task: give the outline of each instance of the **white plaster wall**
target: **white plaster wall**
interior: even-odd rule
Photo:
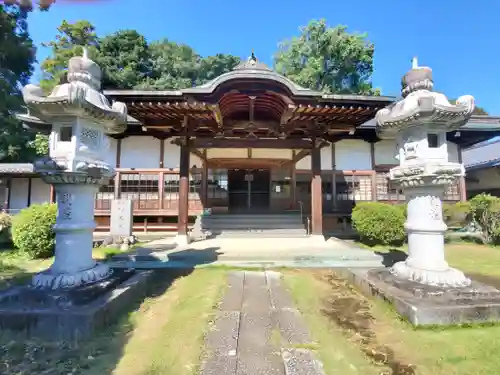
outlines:
[[[171,139],[166,139],[164,143],[164,147],[163,164],[164,168],[174,169],[179,168],[180,160],[180,146],[171,143]],[[190,157],[192,158],[193,156],[191,153]]]
[[[335,164],[336,170],[372,170],[370,144],[362,140],[353,140],[349,139],[347,140],[342,140],[335,143]]]
[[[37,204],[46,203],[50,202],[50,185],[43,182],[41,178],[32,178],[31,193],[31,204]]]
[[[395,165],[400,163],[396,157],[397,153],[398,153],[396,141],[394,140],[382,140],[374,143],[374,149],[375,165]]]
[[[133,136],[122,139],[120,167],[123,168],[135,168],[140,169],[159,168],[160,152],[160,140],[150,136]],[[167,145],[168,141],[164,143]]]
[[[104,153],[103,157],[104,161],[114,167],[116,167],[117,147],[118,142],[115,138],[108,137],[110,146]]]
[[[448,156],[448,161],[458,163],[459,161],[459,146],[456,144],[452,142],[447,142]]]
[[[28,199],[28,178],[13,178],[11,184],[9,209],[14,211],[23,209],[27,207]]]
[[[321,149],[321,170],[332,170],[332,156],[331,143]],[[311,170],[312,166],[310,165],[312,160],[310,154],[300,160],[296,164],[296,169],[301,170]],[[296,150],[296,153],[300,152],[302,150]]]

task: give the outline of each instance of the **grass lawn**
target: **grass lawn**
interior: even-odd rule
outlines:
[[[0,250],[0,289],[7,287],[12,284],[18,284],[27,282],[33,274],[49,267],[53,263],[53,258],[43,259],[29,259],[19,255],[9,249]],[[100,247],[93,250],[93,257],[97,260],[103,260],[120,252],[120,250],[112,248]],[[140,247],[139,243],[132,248]]]
[[[500,373],[500,326],[479,326],[470,328],[416,329],[398,317],[389,305],[379,300],[371,299],[364,296],[331,271],[303,270],[303,271],[285,271],[285,281],[298,305],[308,322],[313,335],[318,342],[318,350],[325,365],[325,369],[328,375],[339,373],[351,374],[444,375],[488,375]],[[500,287],[500,248],[464,243],[446,244],[447,259],[452,266],[460,268],[474,278]]]
[[[91,339],[76,346],[65,344],[48,344],[35,341],[18,340],[6,334],[0,335],[0,374],[33,375],[111,375],[194,375],[198,373],[203,347],[203,339],[215,306],[220,299],[226,284],[226,270],[214,268],[196,270],[186,276],[173,275],[173,271],[157,273],[157,279],[148,298],[137,305],[133,312]]]

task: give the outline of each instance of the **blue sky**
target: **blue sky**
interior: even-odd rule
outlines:
[[[497,89],[500,85],[500,21],[500,0],[483,0],[475,2],[460,0],[355,0],[309,0],[305,1],[293,0],[193,0],[189,1],[153,0],[113,0],[71,2],[59,0],[49,12],[34,12],[30,16],[29,25],[32,36],[39,47],[37,57],[40,62],[50,51],[40,46],[40,42],[52,40],[63,18],[70,22],[85,18],[95,24],[98,35],[104,35],[120,29],[136,29],[150,41],[166,37],[174,41],[188,44],[201,54],[230,53],[246,59],[253,48],[258,58],[269,64],[279,42],[298,33],[300,25],[305,25],[311,19],[325,18],[330,25],[345,24],[352,31],[366,32],[376,48],[375,61],[374,85],[382,89],[383,95],[399,95],[401,76],[411,67],[411,57],[418,56],[420,65],[430,66],[434,72],[435,88],[450,97],[468,94],[475,96],[477,104],[483,107],[493,115],[500,115],[500,96]],[[38,81],[39,71],[32,80]]]

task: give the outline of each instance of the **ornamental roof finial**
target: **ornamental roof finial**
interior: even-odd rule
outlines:
[[[412,63],[412,69],[417,69],[419,68],[418,64],[418,60],[416,56],[414,58],[413,56]]]
[[[83,52],[82,56],[83,60],[89,60],[88,53],[88,49],[85,47],[83,47]]]
[[[249,60],[251,60],[257,62],[257,59],[254,52],[254,49],[252,48],[251,56],[250,56]]]

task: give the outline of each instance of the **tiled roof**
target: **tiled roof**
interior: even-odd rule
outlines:
[[[0,163],[0,173],[9,174],[14,174],[35,173],[34,169],[34,165],[29,163]]]
[[[462,159],[464,164],[467,169],[471,169],[484,168],[494,166],[500,162],[500,139],[495,139],[497,140],[482,143],[470,148],[463,151],[462,154]]]

